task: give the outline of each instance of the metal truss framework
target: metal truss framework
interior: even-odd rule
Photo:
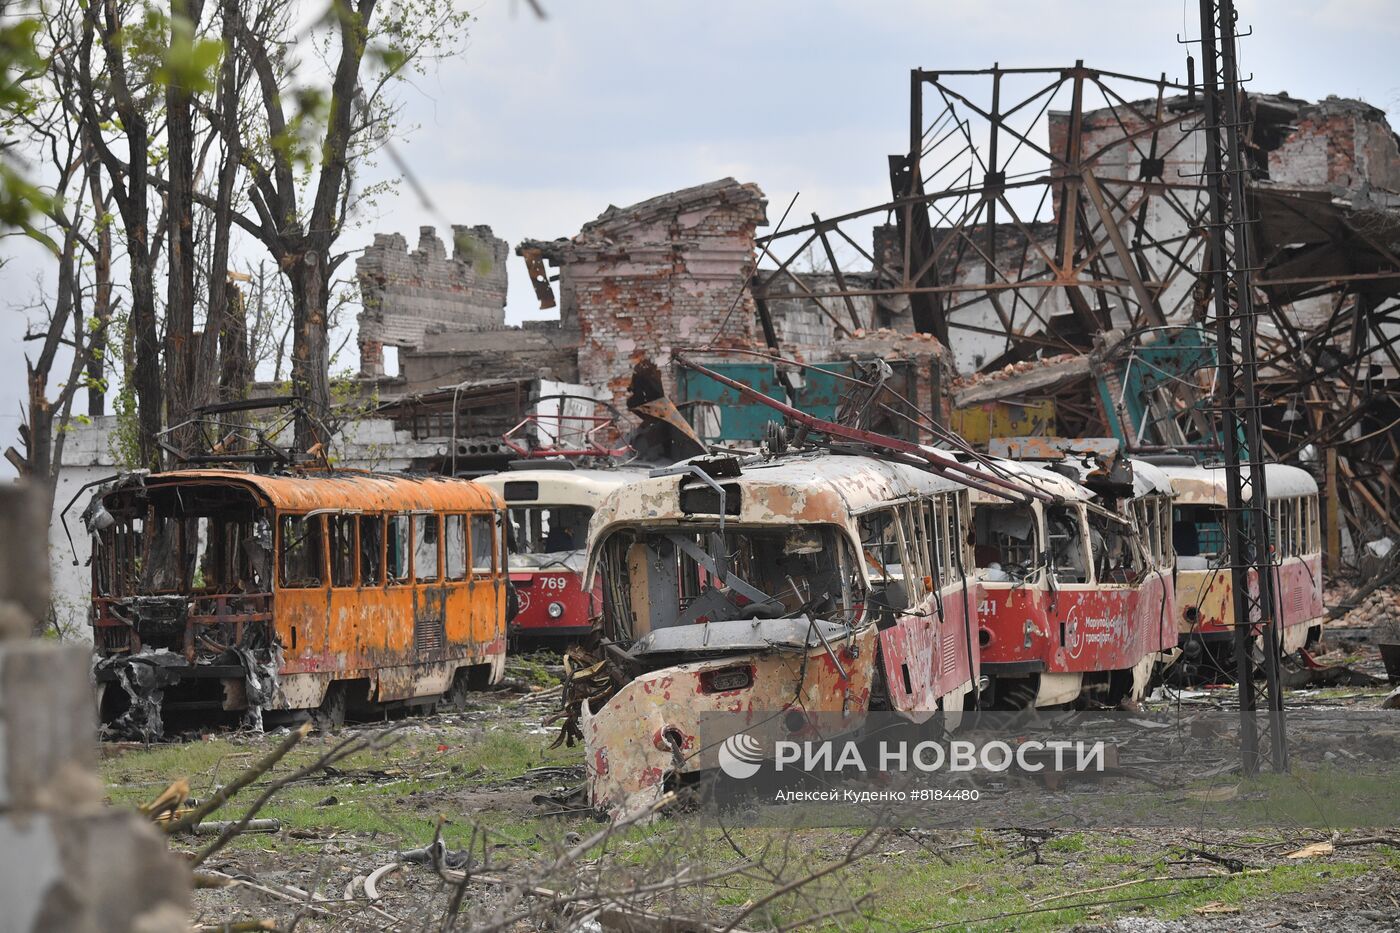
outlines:
[[[915,330],[934,334],[947,346],[967,339],[994,340],[999,350],[985,357],[981,372],[1052,354],[1090,354],[1112,328],[1139,339],[1160,327],[1205,322],[1209,308],[1210,177],[1203,174],[1208,120],[1203,95],[1192,85],[1102,71],[1078,63],[1068,68],[912,72],[908,153],[890,157],[891,201],[777,232],[760,240],[764,261],[750,284],[758,302],[779,284],[787,297],[807,297],[843,333],[866,325],[853,298],[908,302]],[[1263,449],[1280,459],[1295,459],[1310,446],[1328,459],[1332,529],[1345,521],[1357,542],[1379,529],[1400,537],[1400,480],[1384,464],[1400,457],[1400,211],[1338,208],[1320,183],[1314,190],[1287,189],[1268,180],[1267,135],[1280,129],[1262,118],[1265,102],[1243,97],[1239,103],[1245,189],[1259,222],[1248,246],[1252,296],[1263,313],[1254,335]],[[1214,441],[1191,403],[1216,391],[1212,374],[1203,370],[1193,384],[1175,386],[1185,401],[1154,432],[1157,443],[1177,445]],[[1093,393],[1080,381],[1061,392],[1067,424],[1086,431],[1102,426],[1102,414],[1083,404]],[[807,278],[797,271],[805,254],[818,250],[828,259],[831,274]],[[892,223],[894,232],[870,243],[871,226]]]

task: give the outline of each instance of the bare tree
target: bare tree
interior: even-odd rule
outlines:
[[[248,17],[236,2],[228,5],[225,15],[234,18],[234,42],[252,66],[260,93],[263,123],[258,138],[244,125],[218,121],[218,129],[251,175],[249,195],[254,215],[236,214],[233,220],[267,248],[289,281],[293,314],[291,370],[292,392],[303,397],[318,419],[330,410],[329,345],[331,282],[345,255],[332,252],[354,205],[354,166],[397,132],[397,108],[387,89],[411,67],[436,58],[460,43],[468,16],[444,0],[405,0],[381,5],[375,0],[332,0],[327,37],[319,45],[327,57],[329,88],[303,81],[301,65],[286,52],[293,44],[286,8],[275,4]],[[305,449],[324,440],[313,418],[298,425],[298,445]]]
[[[155,285],[155,274],[160,248],[160,229],[152,236],[153,192],[150,176],[153,103],[150,99],[154,85],[143,63],[135,65],[127,60],[131,37],[126,33],[126,9],[113,0],[73,4],[71,9],[53,12],[51,19],[67,15],[78,24],[76,56],[57,50],[52,65],[77,81],[76,105],[85,124],[94,130],[88,137],[103,168],[124,229],[131,306],[127,333],[132,345],[132,365],[127,377],[135,395],[139,425],[139,455],[144,465],[159,466],[156,438],[162,427],[163,401]],[[99,129],[110,125],[110,117],[116,117],[125,157],[114,148],[118,141]],[[98,106],[110,99],[110,114]]]
[[[41,226],[27,225],[28,235],[47,249],[56,263],[56,283],[51,295],[39,301],[40,322],[26,334],[25,341],[37,344],[37,351],[26,354],[27,399],[21,433],[23,455],[12,448],[5,454],[21,474],[32,478],[45,496],[52,497],[75,396],[83,385],[93,345],[104,339],[112,308],[110,286],[110,245],[105,218],[111,202],[101,183],[97,166],[88,159],[91,138],[84,123],[77,118],[67,102],[78,93],[70,72],[58,72],[45,84],[35,83],[29,106],[17,118],[50,170],[52,186],[45,192]],[[56,368],[65,374],[51,398]],[[89,299],[96,306],[91,325],[87,312]],[[69,353],[65,371],[61,355],[66,347]],[[49,30],[65,28],[48,21]],[[45,34],[52,42],[55,32]]]

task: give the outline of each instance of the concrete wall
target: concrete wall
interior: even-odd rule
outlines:
[[[383,375],[383,347],[422,348],[428,336],[449,331],[503,326],[506,296],[508,243],[494,236],[489,226],[453,226],[453,252],[451,257],[433,227],[421,227],[418,248],[409,253],[406,239],[398,234],[377,234],[372,245],[356,260],[356,271],[361,289],[363,309],[358,319],[362,374],[373,376]]]
[[[506,378],[539,377],[572,383],[578,381],[578,352],[580,336],[576,328],[562,326],[560,322],[529,322],[521,327],[507,327],[441,334],[433,338],[427,348],[401,351],[399,359],[404,385],[395,389],[395,394],[409,394],[427,391],[468,380],[481,381]]]
[[[839,297],[822,297],[819,302],[809,297],[792,278],[782,274],[766,285],[768,307],[780,345],[785,349],[809,354],[825,352],[856,331],[873,330],[883,326],[889,318],[870,296],[852,297],[860,325],[854,323],[844,299]],[[819,295],[840,290],[833,274],[825,272],[797,272],[796,276],[811,292]],[[872,275],[855,274],[843,276],[847,290],[869,288],[875,280]],[[909,323],[907,313],[901,323]]]

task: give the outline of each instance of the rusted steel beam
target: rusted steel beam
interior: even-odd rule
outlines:
[[[846,283],[827,235],[827,228],[822,223],[817,213],[812,211],[811,217],[817,226],[817,232],[820,239],[838,289],[842,292],[846,292]],[[843,299],[855,329],[859,329],[864,326],[861,321],[853,300],[849,294],[843,294]]]
[[[1167,322],[1156,302],[1155,297],[1148,290],[1132,258],[1133,254],[1129,247],[1105,198],[1094,173],[1086,165],[1081,174],[1085,190],[1101,220],[1105,231],[1117,254],[1119,264],[1141,307],[1142,315],[1149,326],[1166,326]]]

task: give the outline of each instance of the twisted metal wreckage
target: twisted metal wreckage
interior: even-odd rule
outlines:
[[[1171,490],[1164,473],[1119,459],[1113,442],[1054,452],[1049,467],[981,455],[919,414],[884,383],[889,367],[877,360],[852,385],[836,422],[814,417],[681,356],[679,361],[788,419],[791,430],[772,422],[762,451],[711,454],[662,469],[609,495],[591,522],[585,589],[601,578],[603,598],[597,654],[577,651],[569,657],[560,741],[584,742],[589,802],[618,814],[641,813],[671,787],[717,767],[718,742],[704,732],[707,716],[735,713],[734,729],[781,719],[786,734],[805,740],[858,730],[871,710],[889,710],[914,721],[996,703],[1047,705],[1091,697],[1107,705],[1142,695],[1156,664],[1176,658],[1177,633],[1168,573],[1159,564]],[[1086,558],[1104,564],[1095,586],[1054,588],[1053,570],[1078,564],[1083,582],[1092,580],[1076,535],[1050,540],[1044,555],[1030,556],[1015,585],[998,588],[976,564],[974,516],[989,504],[1037,507],[1036,523],[1061,508],[1069,521],[1103,529]],[[925,424],[945,448],[881,435],[865,427],[883,411],[901,410]],[[1137,524],[1150,504],[1158,557],[1143,550]],[[989,589],[1026,604],[1001,614],[988,606]],[[987,650],[1001,638],[1019,647],[1024,626],[1026,652]],[[993,689],[984,675],[994,672],[1003,680]],[[1032,565],[1051,572],[1032,581]]]
[[[1236,592],[1234,613],[1222,607],[1210,623],[1232,631],[1243,698],[1262,647],[1270,696],[1241,703],[1252,737],[1254,705],[1269,704],[1274,741],[1244,743],[1245,770],[1257,768],[1260,747],[1271,746],[1275,768],[1285,768],[1274,653],[1314,637],[1321,619],[1321,565],[1316,556],[1290,562],[1286,581],[1276,557],[1318,544],[1317,483],[1303,470],[1261,464],[1301,458],[1325,475],[1327,555],[1336,570],[1348,531],[1352,550],[1394,524],[1397,402],[1400,261],[1396,257],[1400,195],[1363,184],[1345,192],[1270,181],[1270,155],[1288,136],[1302,105],[1285,97],[1243,96],[1234,66],[1233,8],[1202,2],[1206,80],[1200,87],[1085,68],[912,72],[909,152],[889,158],[892,201],[772,234],[758,243],[775,268],[760,269],[749,283],[769,348],[779,350],[766,306],[784,276],[841,331],[852,332],[828,303],[839,299],[857,331],[864,325],[853,298],[907,302],[915,327],[955,350],[972,338],[993,338],[994,352],[973,359],[978,374],[953,385],[953,408],[1051,399],[1054,434],[1114,437],[1125,454],[1172,454],[1194,462],[1223,456],[1228,466],[1207,478],[1225,518],[1228,568]],[[890,678],[904,629],[949,616],[947,600],[914,608],[915,575],[893,600],[857,559],[862,581],[846,580],[839,555],[831,557],[822,596],[832,604],[823,614],[793,581],[738,578],[752,593],[737,594],[722,524],[708,538],[667,530],[653,541],[613,529],[645,518],[692,531],[696,515],[683,504],[713,486],[708,511],[771,522],[770,509],[746,510],[746,496],[777,503],[795,528],[815,492],[765,488],[764,473],[782,479],[784,468],[831,491],[858,484],[833,461],[817,469],[774,431],[764,459],[695,462],[682,474],[655,477],[635,515],[617,506],[593,527],[591,570],[605,577],[603,659],[572,676],[564,715],[567,738],[585,740],[592,801],[631,811],[676,777],[713,764],[713,749],[696,748],[687,729],[699,708],[858,710],[894,699],[889,682],[940,669],[921,657]],[[891,406],[855,391],[837,424],[819,421],[683,358],[686,366],[795,422],[798,443],[822,433],[826,446],[918,468],[998,498],[1044,496],[1035,482],[979,484],[1004,472],[932,423],[918,424],[970,464],[927,446],[860,430],[859,419]],[[634,624],[652,605],[618,588],[671,563],[668,547],[703,569],[690,586],[704,624],[670,632],[676,612],[654,613],[640,632]],[[1157,571],[1173,563],[1168,506],[1143,504],[1138,528],[1155,528]],[[965,690],[933,680],[910,713],[957,707]],[[849,230],[882,216],[896,222],[871,255]],[[808,283],[792,267],[818,241],[832,268]],[[832,245],[839,236],[875,273],[846,279]],[[790,625],[755,653],[756,617],[775,614]],[[746,545],[789,560],[803,551],[800,537]],[[1264,474],[1284,470],[1281,498],[1264,494]],[[1165,618],[1151,647],[1171,660]],[[1170,502],[1176,478],[1157,476],[1158,498]],[[964,562],[955,568],[966,589],[991,583],[988,574],[969,582]],[[976,691],[980,657],[971,651],[965,671]],[[717,625],[734,634],[732,647],[710,637]],[[1282,611],[1270,609],[1275,588],[1290,595]],[[963,612],[964,641],[971,646],[972,615]],[[1237,395],[1240,367],[1248,368],[1244,400]],[[1236,539],[1241,522],[1251,527],[1251,545]],[[873,623],[876,655],[862,640]],[[790,728],[807,728],[799,711]]]
[[[1208,112],[1206,87],[1189,63],[1187,83],[1127,75],[1084,66],[910,72],[909,151],[889,157],[892,200],[775,232],[757,242],[773,265],[759,270],[750,286],[759,308],[783,294],[801,294],[833,320],[864,326],[853,298],[908,304],[915,331],[932,334],[958,355],[962,374],[949,393],[954,414],[999,405],[1028,410],[1049,400],[1049,431],[1067,437],[1116,436],[1132,454],[1167,450],[1219,456],[1213,262],[1244,268],[1260,320],[1255,332],[1263,460],[1310,462],[1323,482],[1328,512],[1327,552],[1334,571],[1382,534],[1400,539],[1400,485],[1395,472],[1400,442],[1400,191],[1386,189],[1400,174],[1400,155],[1379,111],[1352,100],[1310,104],[1285,95],[1243,94],[1232,84],[1243,192],[1234,212],[1247,217],[1252,233],[1236,251],[1233,230],[1212,214],[1212,189],[1223,170],[1207,166],[1208,140],[1224,116]],[[809,277],[793,270],[815,245],[831,260],[831,274]],[[1352,144],[1357,150],[1349,175],[1330,167],[1331,149]],[[1293,163],[1312,132],[1327,152]],[[1223,226],[1224,259],[1211,257],[1211,232]],[[860,245],[870,225],[882,223],[873,252]],[[1358,128],[1327,134],[1333,120],[1358,120]],[[843,272],[837,248],[865,267]]]

